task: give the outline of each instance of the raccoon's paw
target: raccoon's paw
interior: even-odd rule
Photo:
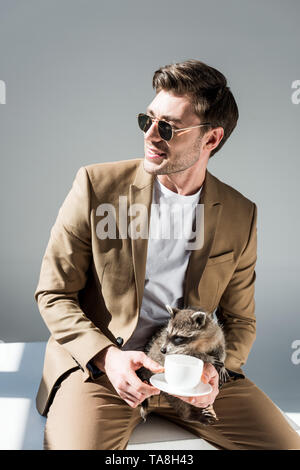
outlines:
[[[203,409],[202,410],[202,414],[209,424],[213,424],[214,422],[218,421],[218,419],[213,407],[213,405],[209,405],[209,406]]]
[[[230,376],[225,367],[222,367],[219,371],[219,388],[221,388],[223,384],[229,381],[230,377]]]
[[[195,421],[197,422],[205,425],[210,424],[214,424],[218,419],[212,405],[207,406],[209,407],[204,408],[200,408],[196,409],[194,408],[190,410],[189,418],[189,421]]]

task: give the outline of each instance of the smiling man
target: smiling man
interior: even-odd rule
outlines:
[[[255,282],[257,209],[255,204],[233,188],[222,182],[207,170],[208,161],[224,144],[234,129],[238,119],[238,108],[223,74],[200,61],[192,60],[166,66],[155,72],[153,80],[156,95],[146,111],[138,116],[139,127],[144,132],[145,158],[80,167],[71,189],[58,213],[42,263],[40,278],[35,294],[41,314],[51,334],[46,351],[43,375],[37,397],[37,410],[46,417],[44,449],[125,449],[133,429],[141,421],[140,404],[149,397],[148,411],[160,414],[222,449],[300,449],[300,439],[275,405],[243,372],[242,367],[246,362],[256,335],[254,288]],[[211,383],[212,393],[201,397],[179,397],[197,407],[213,406],[219,421],[209,426],[180,419],[158,389],[140,380],[136,371],[143,366],[155,373],[163,372],[162,366],[149,358],[143,351],[148,341],[171,317],[166,307],[196,306],[216,316],[223,327],[226,339],[226,367],[232,379],[219,390],[218,371],[210,364],[205,364],[203,381]],[[141,219],[142,228],[159,229],[165,221],[163,207],[167,207],[169,214],[185,214],[188,218],[172,217],[167,221],[172,235],[184,224],[187,237],[100,237],[96,230],[101,203],[114,206],[117,217],[124,212],[119,196],[125,196],[125,214],[129,214],[133,206],[145,208],[148,216]],[[192,238],[198,204],[204,206],[204,227],[196,227],[196,231],[204,230],[203,245],[195,249],[189,249],[188,240]],[[116,234],[120,234],[121,228],[116,221]]]
[[[209,124],[200,122],[198,117],[195,113],[190,98],[179,95],[171,90],[166,91],[162,89],[158,93],[148,109],[149,118],[145,119],[146,115],[139,115],[139,119],[145,130],[148,129],[145,135],[144,148],[145,156],[144,169],[151,174],[158,175],[161,182],[170,189],[180,194],[185,195],[193,194],[201,187],[205,177],[206,168],[211,150],[217,147],[224,135],[224,129],[218,126],[206,133],[205,146],[201,136],[201,127],[208,128]],[[167,121],[170,125],[170,141],[164,141],[160,135],[157,115],[160,120]],[[156,122],[156,129],[151,122]]]

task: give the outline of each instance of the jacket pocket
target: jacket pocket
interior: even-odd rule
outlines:
[[[209,257],[207,262],[206,266],[209,266],[225,262],[232,260],[234,255],[234,251],[232,251],[219,255],[211,257]]]

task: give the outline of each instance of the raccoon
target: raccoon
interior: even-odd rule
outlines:
[[[172,307],[165,305],[170,314],[170,319],[167,325],[161,328],[152,338],[145,347],[145,353],[151,358],[163,366],[166,354],[184,354],[194,356],[203,360],[204,363],[209,363],[213,364],[219,374],[219,389],[224,383],[229,380],[229,376],[224,365],[225,357],[225,340],[222,328],[210,313],[194,307],[189,307],[182,309]],[[200,422],[204,424],[212,424],[218,420],[212,405],[205,408],[199,408],[189,404],[180,399],[166,393],[161,392],[176,411],[179,416],[186,420]],[[153,374],[150,370],[143,367],[136,372],[142,381],[148,381]],[[148,402],[148,398],[142,402],[140,412],[142,418],[146,421]]]

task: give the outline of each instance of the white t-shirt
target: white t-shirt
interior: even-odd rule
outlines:
[[[185,196],[174,192],[165,187],[156,176],[154,184],[150,220],[147,256],[144,291],[138,324],[132,336],[121,350],[143,350],[148,341],[159,328],[167,323],[170,317],[165,305],[181,308],[183,307],[183,300],[185,276],[191,250],[187,249],[187,245],[192,237],[192,229],[196,206],[199,202],[202,187],[193,195]]]

